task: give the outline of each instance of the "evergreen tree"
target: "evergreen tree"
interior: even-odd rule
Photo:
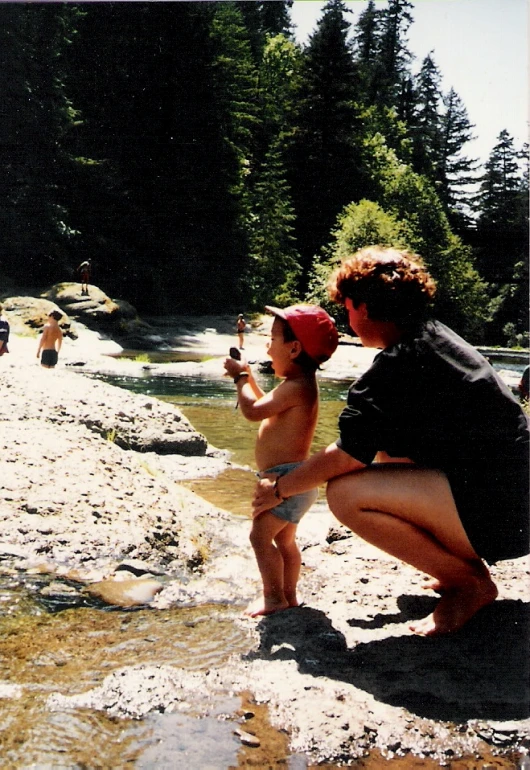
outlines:
[[[520,166],[519,162],[521,155],[514,146],[514,141],[507,131],[503,130],[498,136],[498,140],[485,164],[485,173],[480,180],[480,188],[477,200],[479,211],[479,226],[493,228],[514,224],[519,219],[519,207],[517,203],[520,197],[522,183]]]
[[[374,134],[378,132],[384,135],[387,142],[406,163],[410,158],[410,143],[407,139],[406,127],[412,120],[415,108],[415,95],[412,89],[412,79],[408,71],[408,62],[412,58],[406,47],[405,34],[411,18],[406,8],[401,9],[404,15],[400,18],[398,6],[394,5],[389,9],[377,10],[374,0],[370,1],[359,17],[354,33],[355,59],[357,65],[359,97],[365,107],[363,118],[367,132]],[[388,49],[392,49],[391,38],[398,47],[397,61],[393,63],[392,68],[388,68]]]
[[[257,4],[260,5],[262,26],[265,32],[269,35],[283,34],[287,36],[291,35],[292,24],[289,11],[293,4],[294,0],[263,0]]]
[[[465,188],[477,182],[474,173],[477,169],[477,161],[462,154],[463,146],[474,138],[472,131],[474,127],[469,120],[467,111],[462,101],[452,87],[444,99],[445,110],[441,117],[440,126],[440,156],[437,173],[437,180],[439,184],[439,194],[445,206],[451,221],[461,226],[469,223],[469,214],[471,202],[471,193],[467,192]]]
[[[0,6],[0,74],[2,90],[0,155],[3,169],[0,220],[2,228],[0,259],[4,272],[25,283],[39,284],[65,277],[69,240],[73,234],[62,193],[68,176],[69,159],[63,147],[64,139],[73,121],[73,112],[64,91],[63,55],[76,13],[75,9],[60,5],[4,4]]]
[[[528,317],[528,145],[521,152],[515,148],[513,138],[503,129],[485,165],[485,172],[480,181],[480,187],[476,202],[479,214],[475,239],[479,269],[490,284],[492,319],[489,330],[490,339],[497,344],[506,344],[505,324],[513,325],[515,334],[528,334]]]
[[[246,27],[253,56],[256,66],[260,62],[267,37],[282,34],[288,37],[292,35],[292,25],[289,10],[292,6],[294,0],[238,0],[237,4]]]
[[[339,212],[346,203],[358,199],[362,187],[360,162],[362,126],[357,106],[357,76],[352,54],[352,45],[348,39],[349,25],[344,15],[346,9],[342,0],[329,0],[304,53],[297,125],[291,160],[290,176],[297,217],[297,241],[304,272],[308,269],[313,256],[328,239],[330,230]]]
[[[139,307],[162,312],[190,309],[211,309],[226,303],[226,295],[238,302],[236,279],[247,257],[241,203],[243,169],[241,148],[250,144],[250,124],[232,79],[241,72],[234,64],[240,27],[236,13],[234,26],[230,24],[231,9],[223,4],[224,16],[212,18],[217,8],[208,3],[107,3],[84,6],[85,16],[70,59],[71,85],[75,105],[81,110],[83,121],[77,140],[83,156],[92,162],[85,164],[88,180],[77,209],[80,225],[99,264],[98,276],[107,289],[124,294]],[[88,212],[83,204],[90,192],[92,199]],[[94,201],[115,204],[101,210]],[[205,287],[204,274],[217,276]],[[97,237],[90,219],[101,227]]]
[[[358,67],[359,89],[364,101],[369,104],[375,101],[378,70],[378,57],[380,48],[381,20],[382,13],[376,9],[375,0],[369,0],[367,6],[361,13],[356,25],[354,34],[355,56]]]
[[[400,100],[404,85],[409,75],[409,68],[412,56],[408,46],[406,35],[413,21],[413,17],[410,12],[413,8],[413,4],[408,0],[389,0],[388,6],[381,16],[381,27],[378,56],[376,62],[376,86],[378,102],[389,107],[396,107]]]
[[[480,264],[482,272],[488,280],[496,283],[503,282],[510,277],[514,263],[525,253],[528,239],[526,224],[528,220],[527,206],[528,192],[525,181],[525,175],[520,166],[521,154],[514,146],[514,139],[504,130],[498,135],[498,140],[485,164],[485,173],[480,179],[479,191],[475,201],[479,216],[477,222],[478,240],[481,245],[480,254]]]
[[[299,80],[300,54],[298,46],[283,34],[268,35],[259,67],[258,118],[254,134],[255,150],[251,172],[246,178],[249,204],[248,231],[250,261],[248,272],[243,281],[247,291],[247,305],[262,308],[265,303],[286,304],[293,298],[296,291],[296,281],[300,274],[299,257],[294,245],[293,222],[295,218],[290,187],[286,178],[285,159],[288,155],[293,133],[293,117]]]
[[[266,304],[288,305],[295,299],[297,283],[300,273],[299,259],[294,245],[293,224],[295,217],[291,201],[280,150],[272,146],[267,154],[253,191],[252,210],[253,225],[251,229],[250,246],[250,269],[246,280],[254,306],[260,309]]]
[[[424,60],[415,86],[416,100],[416,108],[412,130],[413,142],[413,166],[418,173],[423,174],[434,182],[438,181],[438,172],[441,155],[441,128],[440,109],[442,101],[442,95],[440,87],[441,74],[432,57],[432,52]]]

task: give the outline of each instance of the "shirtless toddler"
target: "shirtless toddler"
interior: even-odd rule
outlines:
[[[270,392],[264,393],[255,380],[247,363],[230,358],[225,359],[225,369],[234,379],[238,392],[238,401],[242,413],[249,421],[261,421],[255,448],[255,456],[260,478],[266,475],[277,479],[289,472],[308,457],[318,418],[318,388],[315,374],[319,365],[330,358],[338,345],[338,335],[333,320],[322,308],[312,305],[297,305],[282,309],[271,307],[265,308],[275,316],[267,351],[276,376],[283,381]],[[301,555],[295,540],[297,524],[319,495],[316,488],[290,498],[282,498],[276,487],[276,496],[281,502],[271,510],[261,512],[253,518],[250,540],[255,553],[263,584],[263,597],[247,607],[247,614],[255,617],[298,606],[296,591],[301,565]]]
[[[62,318],[62,314],[55,309],[48,314],[48,322],[44,325],[37,352],[37,358],[39,358],[42,350],[41,365],[45,368],[54,368],[58,360],[58,355],[62,344],[63,334],[59,326],[58,321]]]

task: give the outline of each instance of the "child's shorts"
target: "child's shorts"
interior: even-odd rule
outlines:
[[[316,488],[308,491],[291,497],[285,500],[271,510],[272,513],[279,518],[293,524],[298,524],[301,519],[318,498],[318,489]],[[257,473],[258,477],[262,478],[266,475],[272,475],[281,476],[285,475],[300,465],[299,462],[281,464]]]

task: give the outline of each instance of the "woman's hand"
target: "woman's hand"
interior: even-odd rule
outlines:
[[[254,493],[253,504],[253,511],[252,516],[254,518],[264,511],[271,510],[282,502],[276,497],[274,485],[275,477],[263,477],[256,485]]]

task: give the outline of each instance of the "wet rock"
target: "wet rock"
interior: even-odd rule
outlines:
[[[153,711],[168,712],[189,708],[189,699],[197,702],[197,692],[206,692],[208,687],[213,691],[213,677],[206,679],[205,675],[199,672],[184,671],[168,666],[143,666],[123,668],[107,676],[101,686],[84,693],[68,696],[58,693],[52,694],[47,701],[47,706],[52,710],[62,710],[70,708],[90,708],[105,711],[114,716],[140,718]]]
[[[116,567],[115,574],[121,572],[130,573],[136,577],[140,577],[147,574],[164,574],[157,567],[148,564],[139,560],[128,559],[123,561]]]
[[[162,584],[155,580],[138,578],[130,580],[106,580],[86,586],[84,591],[91,596],[113,606],[130,607],[142,605],[150,603],[156,594],[160,592],[163,588]]]
[[[0,560],[13,557],[23,557],[25,554],[23,548],[7,543],[0,543]]]
[[[62,599],[60,600],[76,598],[79,597],[79,593],[74,587],[64,583],[56,582],[52,582],[47,586],[43,587],[40,592],[42,596],[49,598]]]
[[[60,312],[64,315],[58,323],[64,335],[72,339],[76,339],[78,335],[67,313],[56,302],[49,298],[42,298],[23,296],[13,296],[2,301],[13,333],[27,334],[29,330],[41,330],[48,319],[49,313],[55,310]]]
[[[5,699],[20,698],[23,692],[23,688],[20,685],[7,682],[0,682],[0,699]]]

